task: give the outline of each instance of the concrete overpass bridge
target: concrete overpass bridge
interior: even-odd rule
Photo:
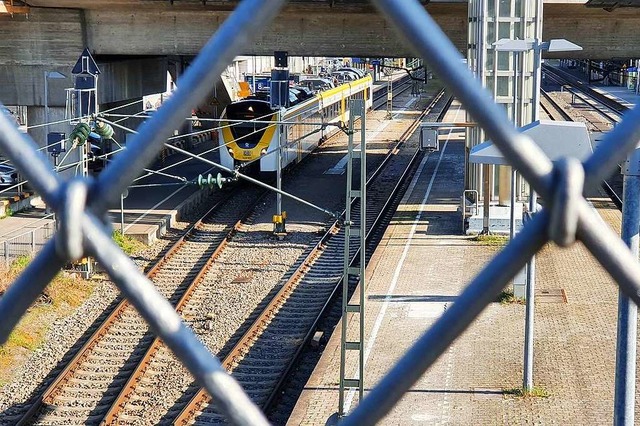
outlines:
[[[109,71],[102,73],[100,103],[114,104],[164,90],[166,70],[175,63],[178,70],[184,58],[193,57],[239,2],[234,0],[6,0],[0,2],[0,99],[6,104],[23,105],[43,105],[44,71],[57,71],[67,73],[85,46],[89,46],[96,59]],[[291,0],[273,24],[243,53],[270,56],[274,50],[287,50],[291,56],[411,57],[415,54],[402,44],[391,27],[366,0]],[[544,0],[544,39],[566,38],[584,47],[583,52],[571,52],[571,58],[640,58],[640,9],[627,7],[638,2],[625,0]],[[426,8],[461,51],[465,51],[467,40],[467,0],[422,0]],[[69,81],[51,80],[49,105],[64,106],[63,89],[70,86]]]

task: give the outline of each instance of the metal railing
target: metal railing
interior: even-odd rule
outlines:
[[[48,215],[31,223],[29,227],[38,222],[43,222],[34,228],[20,234],[2,239],[0,235],[0,259],[4,259],[5,263],[9,264],[13,260],[21,256],[34,254],[41,250],[54,234],[56,229],[55,215]]]
[[[50,170],[47,161],[30,138],[20,132],[8,118],[0,114],[0,149],[23,173],[38,192],[57,213],[60,229],[0,299],[0,342],[6,342],[10,333],[26,310],[65,263],[87,254],[96,257],[125,296],[210,394],[221,411],[235,424],[267,424],[265,417],[183,322],[172,307],[138,271],[134,264],[113,242],[105,214],[110,203],[115,203],[127,186],[161,149],[165,141],[195,106],[201,103],[223,70],[249,41],[249,35],[258,34],[279,11],[285,0],[244,0],[223,24],[183,75],[180,87],[149,121],[143,123],[127,149],[129,155],[116,158],[96,180],[79,178],[65,183]],[[565,159],[553,164],[529,138],[517,132],[503,110],[497,105],[461,61],[457,50],[417,0],[373,0],[376,6],[446,83],[508,160],[546,201],[548,206],[533,217],[522,230],[472,281],[454,303],[414,345],[344,421],[346,425],[372,424],[382,419],[402,396],[499,293],[508,282],[547,241],[552,240],[564,248],[579,238],[614,278],[634,303],[640,302],[640,267],[637,260],[614,232],[601,226],[601,221],[582,196],[584,186],[598,185],[636,145],[640,137],[640,107],[636,107],[601,143],[592,156],[581,164],[577,159]]]

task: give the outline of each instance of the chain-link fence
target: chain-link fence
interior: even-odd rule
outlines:
[[[0,150],[14,163],[57,214],[61,227],[0,300],[0,341],[4,343],[22,315],[64,264],[85,255],[95,256],[127,298],[209,393],[222,412],[235,424],[267,424],[265,417],[181,320],[168,301],[157,292],[151,282],[140,274],[133,263],[113,242],[105,214],[108,205],[117,201],[127,186],[158,153],[166,140],[195,106],[202,102],[227,64],[247,45],[250,35],[259,33],[280,10],[285,0],[245,0],[219,29],[182,77],[180,87],[152,118],[140,126],[139,132],[127,146],[128,155],[116,158],[95,181],[88,178],[65,182],[52,172],[45,157],[36,152],[37,146],[29,137],[19,132],[10,119],[0,113]],[[415,344],[344,422],[350,425],[371,424],[380,420],[488,304],[493,301],[506,284],[548,240],[565,247],[579,238],[616,280],[624,292],[636,303],[640,302],[640,265],[613,230],[602,228],[601,221],[582,196],[584,185],[598,185],[634,147],[640,138],[640,108],[636,107],[602,142],[592,156],[582,164],[574,159],[564,159],[554,165],[530,139],[517,132],[504,112],[490,97],[462,62],[459,53],[417,0],[374,0],[375,5],[393,24],[405,39],[447,84],[509,161],[547,202],[548,207],[538,213],[510,243],[478,275],[444,314]]]

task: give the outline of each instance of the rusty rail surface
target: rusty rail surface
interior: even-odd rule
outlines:
[[[89,355],[97,343],[107,334],[110,327],[117,322],[124,311],[131,306],[127,299],[122,299],[108,316],[83,345],[53,381],[35,401],[17,425],[26,425],[36,415],[43,403],[48,404],[52,403],[55,397],[61,392],[63,387],[81,364]],[[229,194],[215,204],[182,234],[180,238],[168,249],[162,257],[155,262],[145,275],[152,280],[161,268],[184,246],[186,238],[190,235],[216,210],[231,199],[234,194]],[[212,255],[200,270],[183,295],[176,309],[182,306],[197,286],[227,243],[236,231],[238,226],[242,221],[253,209],[266,193],[266,191],[255,202],[243,219],[239,220],[223,239],[219,246],[215,249]],[[156,344],[157,337],[152,344]],[[147,352],[152,351],[151,346]],[[131,379],[126,383],[129,385]]]

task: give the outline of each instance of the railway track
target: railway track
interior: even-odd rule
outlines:
[[[548,115],[551,120],[558,121],[573,121],[572,117],[555,101],[547,91],[541,89],[542,99],[540,106],[543,110]]]
[[[557,83],[572,96],[572,106],[577,109],[594,110],[597,114],[605,119],[605,123],[591,123],[595,131],[606,131],[619,122],[624,112],[628,110],[628,107],[619,103],[580,81],[574,76],[561,70],[546,66],[545,72],[549,78]]]
[[[280,386],[295,363],[305,344],[311,337],[319,320],[342,283],[344,235],[339,223],[335,222],[291,275],[289,279],[268,303],[221,363],[242,385],[254,402],[266,410],[279,393]],[[383,162],[369,178],[367,185],[375,188],[369,191],[367,224],[368,238],[379,230],[378,226],[402,187],[420,153],[416,151],[406,162],[392,163],[401,146],[410,136],[426,113],[445,93],[441,92],[439,96],[402,136],[396,146],[392,149]],[[224,419],[215,409],[206,391],[200,389],[189,401],[174,421],[176,425],[224,423]],[[353,248],[349,254],[353,265],[359,255]],[[354,217],[359,217],[359,205],[354,207]],[[356,282],[351,282],[350,286],[355,287]]]
[[[543,69],[546,74],[554,77],[560,81],[569,82],[574,87],[592,99],[613,111],[618,115],[622,115],[631,108],[622,104],[607,96],[599,91],[595,90],[587,84],[573,75],[565,71],[545,65],[543,65]]]
[[[25,415],[14,419],[16,424],[119,424],[134,421],[136,417],[121,416],[121,409],[136,405],[131,399],[136,389],[144,385],[140,380],[154,362],[160,365],[171,355],[159,340],[155,339],[144,322],[124,300],[113,311],[103,325],[98,328],[65,368],[43,392],[37,396]],[[209,216],[200,220],[179,240],[149,272],[148,276],[155,280],[160,291],[172,302],[185,318],[189,316],[190,306],[199,302],[194,284],[201,280],[226,241],[240,224],[231,219],[225,219],[222,212],[226,209],[231,216],[244,209],[233,207],[227,197],[208,212]],[[257,195],[246,194],[245,198],[255,202]]]
[[[568,89],[573,96],[576,96],[586,104],[608,120],[611,126],[620,121],[622,114],[630,108],[621,104],[586,85],[574,76],[568,73],[546,66],[545,71],[553,80],[562,85],[568,84],[572,86]],[[622,204],[623,177],[621,173],[617,173],[602,182],[602,187],[615,205],[621,210]],[[575,117],[568,113],[556,102],[547,94],[543,91],[545,98],[552,104],[555,109],[561,113],[565,121],[575,121]],[[605,126],[605,131],[609,130],[610,126]],[[601,130],[598,125],[594,130]],[[578,91],[585,96],[575,93]],[[617,166],[621,171],[621,164]],[[597,103],[604,105],[599,107]]]
[[[34,402],[29,409],[16,423],[21,424],[99,424],[110,409],[110,404],[117,399],[119,390],[130,380],[135,380],[131,375],[156,342],[146,323],[127,301],[122,300],[62,371]],[[147,274],[161,293],[179,309],[192,290],[202,279],[232,235],[242,225],[241,212],[251,211],[264,191],[251,188],[240,194],[225,197],[217,203],[179,239],[151,269]]]
[[[407,75],[397,80],[392,83],[392,95],[395,97],[407,91],[411,86],[411,80]],[[388,90],[386,84],[377,90],[374,95],[373,102],[373,110],[379,109],[387,105],[387,96]]]

